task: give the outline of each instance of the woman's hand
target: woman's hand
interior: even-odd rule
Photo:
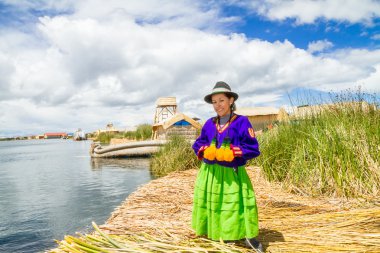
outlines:
[[[204,151],[210,146],[201,146],[201,147],[198,151],[197,156],[199,160],[202,160],[204,155]]]
[[[241,147],[235,146],[231,144],[230,147],[231,151],[232,150],[234,158],[235,157],[242,157],[243,153],[241,149],[239,148]]]

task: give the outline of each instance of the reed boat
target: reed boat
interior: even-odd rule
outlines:
[[[166,144],[167,140],[148,140],[144,141],[139,141],[131,142],[120,144],[115,145],[103,146],[99,143],[92,143],[90,150],[90,155],[95,158],[128,157],[140,157],[149,156],[159,151],[160,147]]]

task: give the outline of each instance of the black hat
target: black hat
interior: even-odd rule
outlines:
[[[230,86],[226,83],[222,81],[218,81],[215,85],[213,89],[211,94],[208,94],[208,95],[204,97],[204,99],[206,102],[211,104],[212,102],[212,98],[211,100],[212,95],[217,94],[224,93],[232,95],[232,96],[234,99],[235,102],[238,98],[238,94],[231,91],[231,90]]]

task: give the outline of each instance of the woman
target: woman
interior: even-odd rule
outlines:
[[[259,232],[257,207],[253,187],[245,169],[246,162],[260,154],[258,143],[251,125],[247,117],[234,114],[235,102],[239,95],[233,92],[228,84],[220,81],[216,83],[211,94],[204,98],[206,102],[212,104],[217,116],[210,119],[203,126],[201,134],[193,144],[193,148],[199,159],[203,161],[197,177],[194,193],[194,202],[192,218],[192,225],[197,235],[204,235],[213,240],[239,240],[246,237],[246,245],[262,252],[262,245],[256,238]]]

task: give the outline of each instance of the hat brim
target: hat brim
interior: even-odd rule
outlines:
[[[220,92],[216,92],[209,94],[204,97],[205,102],[210,103],[208,104],[212,104],[212,96],[216,94],[223,94],[221,93],[227,94],[227,93],[231,95],[234,99],[235,102],[238,98],[239,97],[237,93],[232,92],[228,91],[222,91]]]

